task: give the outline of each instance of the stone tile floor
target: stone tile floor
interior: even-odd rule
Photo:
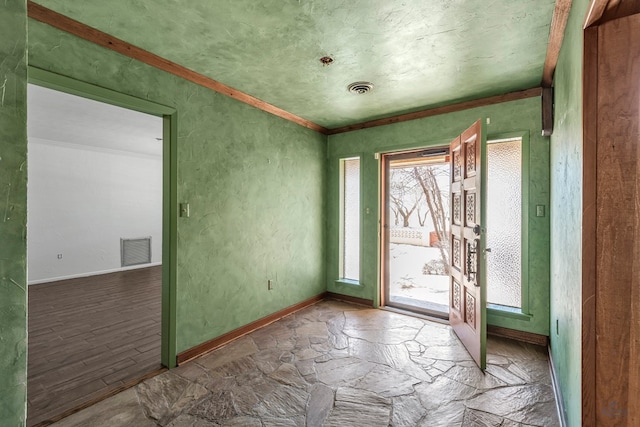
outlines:
[[[218,350],[175,369],[164,373],[56,423],[55,427],[88,426],[165,426],[170,427],[249,426],[558,426],[558,422],[545,348],[492,337],[488,338],[488,366],[484,375],[476,366],[449,326],[383,310],[363,308],[336,301],[323,301],[237,340]]]

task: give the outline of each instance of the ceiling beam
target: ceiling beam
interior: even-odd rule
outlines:
[[[542,87],[551,87],[553,82],[553,76],[557,64],[567,22],[569,14],[571,8],[572,0],[556,0],[556,2],[552,18],[546,56],[543,70]]]
[[[542,88],[536,87],[529,89],[468,101],[448,105],[405,114],[387,117],[357,124],[349,125],[328,130],[328,134],[331,135],[369,128],[397,123],[429,117],[444,114],[451,113],[473,108],[481,107],[528,98],[541,96],[542,92]]]
[[[289,121],[321,133],[326,134],[329,130],[317,124],[217,81],[122,40],[37,4],[30,0],[27,2],[28,8],[28,16],[33,19],[44,23],[63,31],[161,70],[182,78],[209,89]]]

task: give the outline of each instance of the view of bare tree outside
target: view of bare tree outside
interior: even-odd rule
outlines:
[[[449,303],[449,283],[448,279],[449,253],[449,164],[442,159],[439,163],[432,160],[419,161],[390,161],[388,181],[389,265],[389,302],[432,310],[448,312]]]
[[[449,264],[449,238],[448,227],[449,218],[448,214],[449,202],[449,193],[448,189],[449,169],[448,165],[442,166],[429,166],[413,167],[413,173],[423,192],[433,227],[437,237],[437,242],[436,246],[439,248],[442,265],[445,274],[448,274]],[[441,182],[444,178],[444,183],[447,189],[446,193],[442,193],[438,179],[439,177]]]

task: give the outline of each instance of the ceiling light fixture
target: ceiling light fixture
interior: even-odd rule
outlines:
[[[355,82],[350,84],[347,88],[349,92],[362,95],[372,91],[374,86],[373,83],[367,82]]]

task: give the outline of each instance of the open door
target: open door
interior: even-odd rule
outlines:
[[[383,176],[382,219],[384,226],[382,257],[383,305],[448,320],[449,306],[449,228],[450,163],[447,147],[432,147],[419,150],[383,154]]]
[[[486,136],[483,131],[483,122],[479,120],[450,143],[451,166],[450,181],[450,219],[451,238],[450,245],[450,322],[456,333],[480,368],[484,370],[486,365],[486,308],[485,251],[485,226],[482,213],[482,166],[486,151]]]

